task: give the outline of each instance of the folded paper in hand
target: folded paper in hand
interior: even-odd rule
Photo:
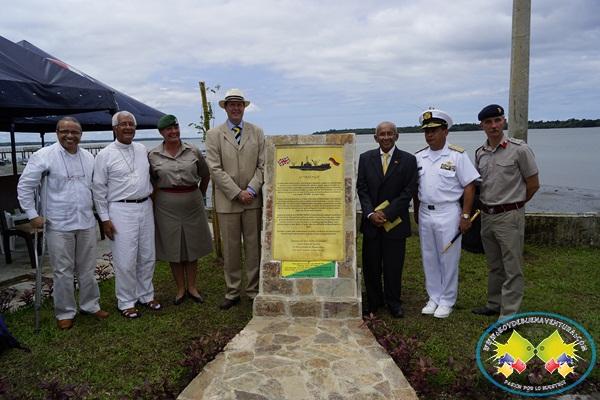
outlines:
[[[399,217],[392,221],[386,221],[383,225],[384,228],[386,232],[388,232],[402,222],[402,219]],[[374,211],[378,211],[383,210],[390,205],[389,200],[386,200],[376,207]]]

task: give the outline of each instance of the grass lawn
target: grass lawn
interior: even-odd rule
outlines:
[[[168,267],[162,263],[157,266],[154,280],[157,297],[165,307],[159,312],[146,311],[141,319],[129,321],[117,314],[113,279],[101,283],[101,305],[113,315],[106,321],[97,321],[88,316],[78,316],[72,331],[57,331],[51,302],[46,302],[42,311],[42,329],[39,335],[33,334],[34,316],[32,307],[5,316],[8,325],[15,336],[31,349],[32,353],[11,350],[0,357],[0,399],[3,389],[17,398],[41,398],[49,391],[40,388],[40,384],[53,382],[58,385],[86,385],[91,399],[134,398],[145,382],[158,383],[167,380],[175,392],[182,390],[190,379],[190,371],[179,363],[189,355],[189,346],[196,338],[217,338],[220,331],[230,333],[240,331],[251,318],[251,305],[244,299],[241,305],[223,313],[217,308],[225,289],[221,268],[212,256],[202,260],[199,271],[199,287],[207,301],[201,306],[189,301],[178,307],[172,305],[174,286]],[[431,381],[435,392],[445,392],[458,375],[447,364],[450,357],[475,372],[474,351],[478,338],[495,319],[473,315],[469,310],[486,302],[487,268],[483,255],[464,253],[461,262],[458,303],[451,316],[444,320],[421,316],[420,311],[426,301],[418,238],[409,239],[403,278],[403,296],[406,318],[398,320],[391,319],[385,311],[380,316],[391,330],[405,337],[415,336],[422,344],[417,354],[431,358],[433,365],[441,370]],[[525,257],[526,290],[522,311],[544,311],[558,313],[575,320],[585,327],[596,340],[600,337],[600,250],[561,248],[527,245]],[[597,388],[600,384],[600,372],[597,367],[588,379]],[[478,384],[491,385],[481,377]]]
[[[485,305],[487,292],[487,266],[484,255],[463,252],[460,265],[459,294],[455,310],[448,319],[439,319],[420,315],[420,311],[427,301],[418,238],[414,237],[408,240],[406,262],[403,274],[403,290],[402,295],[406,318],[398,320],[391,319],[385,311],[380,316],[391,330],[407,337],[415,336],[423,343],[418,355],[431,358],[434,366],[440,369],[432,383],[438,387],[440,392],[445,391],[459,376],[447,365],[450,356],[468,371],[478,371],[475,362],[475,348],[480,335],[498,318],[478,316],[471,313],[472,308]],[[540,311],[557,313],[574,320],[582,325],[598,343],[600,336],[600,249],[581,249],[526,245],[525,252],[525,294],[521,312]],[[598,363],[586,381],[588,389],[597,390],[600,386],[600,371]],[[491,385],[477,372],[478,385]]]
[[[32,306],[5,316],[7,324],[13,333],[23,344],[31,349],[31,354],[14,349],[0,356],[0,375],[19,398],[43,398],[39,384],[57,380],[62,385],[87,385],[92,398],[112,399],[119,398],[131,398],[134,388],[143,386],[144,382],[161,382],[166,379],[180,392],[189,382],[189,371],[178,363],[185,359],[192,341],[201,337],[214,337],[219,332],[236,332],[242,329],[251,318],[251,305],[243,299],[241,305],[222,313],[217,305],[222,301],[225,288],[222,269],[211,255],[201,261],[198,275],[199,289],[205,296],[205,303],[200,305],[188,300],[178,307],[171,304],[176,291],[168,264],[158,263],[154,280],[156,296],[163,304],[163,309],[157,312],[145,311],[140,319],[126,320],[117,312],[113,278],[101,283],[101,306],[112,314],[107,321],[98,321],[91,317],[78,315],[73,328],[68,331],[59,331],[56,327],[51,300],[44,304],[41,315],[41,332],[37,335],[33,334],[34,314]]]

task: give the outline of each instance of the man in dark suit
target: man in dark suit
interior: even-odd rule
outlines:
[[[411,199],[417,183],[417,165],[415,156],[395,147],[398,136],[395,124],[386,121],[378,124],[374,137],[380,148],[362,153],[359,161],[357,189],[362,211],[361,231],[363,235],[362,260],[368,307],[363,308],[364,313],[375,313],[380,306],[386,305],[394,318],[404,317],[400,299],[401,289],[401,278],[405,252],[405,242],[411,231],[408,210]],[[383,272],[383,289],[381,276]]]

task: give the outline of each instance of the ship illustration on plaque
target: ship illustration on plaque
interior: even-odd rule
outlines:
[[[300,165],[293,164],[288,166],[291,169],[297,169],[305,171],[323,171],[331,169],[331,164],[334,164],[335,166],[339,166],[339,162],[338,162],[332,157],[328,158],[328,162],[322,163],[318,161],[312,160],[309,161],[307,156],[305,161],[300,163]]]

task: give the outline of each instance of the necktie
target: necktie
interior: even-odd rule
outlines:
[[[240,144],[241,140],[241,128],[238,126],[236,126],[232,128],[233,133],[234,131],[235,138],[237,142],[238,146]]]
[[[387,171],[388,167],[388,162],[389,154],[387,153],[383,153],[383,174],[385,175]]]

